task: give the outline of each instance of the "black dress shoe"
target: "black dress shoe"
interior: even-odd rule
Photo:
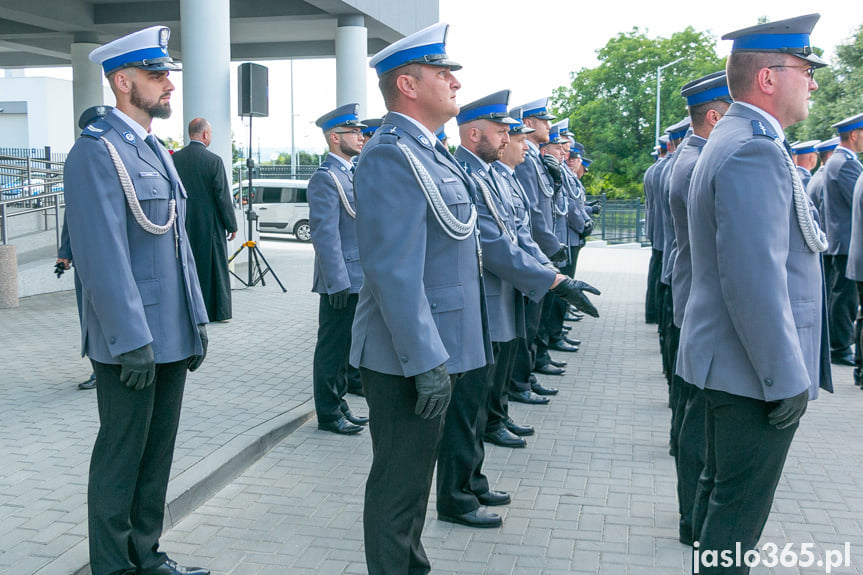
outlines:
[[[350,422],[344,417],[342,417],[336,420],[328,422],[318,422],[318,429],[346,435],[357,433],[363,429],[363,427]]]
[[[508,396],[509,400],[527,404],[547,404],[550,400],[546,397],[541,396],[529,390],[523,391],[509,391]]]
[[[210,570],[198,567],[186,567],[178,565],[175,561],[168,559],[163,564],[158,567],[152,569],[140,570],[138,571],[139,575],[210,575]]]
[[[87,381],[82,382],[77,385],[77,388],[81,390],[88,390],[96,388],[96,383],[95,374],[93,373]]]
[[[573,338],[569,338],[568,336],[564,336],[563,335],[562,340],[567,343],[574,346],[578,346],[582,344],[581,340],[580,340]]]
[[[538,382],[531,385],[531,390],[536,394],[542,396],[546,396],[555,395],[560,391],[556,388],[542,386],[544,385]]]
[[[494,431],[486,433],[483,438],[485,442],[491,443],[499,446],[513,448],[522,448],[526,446],[526,441],[522,438],[515,435],[504,427],[502,427]]]
[[[447,522],[465,525],[470,527],[485,528],[494,528],[502,525],[502,518],[498,514],[486,511],[482,509],[478,509],[464,514],[451,516],[439,514],[437,519]]]
[[[567,366],[567,362],[561,360],[561,361],[550,359],[549,362],[552,366],[559,368],[564,368]]]
[[[854,356],[853,352],[842,355],[831,355],[831,362],[834,364],[850,366],[855,366]]]
[[[542,366],[534,368],[534,372],[541,373],[547,375],[561,375],[566,371],[562,368],[553,366],[552,364],[547,364]]]
[[[529,425],[523,425],[516,423],[509,417],[503,420],[505,427],[513,434],[517,436],[527,436],[532,435],[536,432],[533,427]]]
[[[485,506],[496,506],[505,505],[511,503],[511,499],[508,493],[500,491],[490,490],[477,496],[479,503]]]
[[[582,320],[583,316],[581,317],[570,314],[566,314],[564,318],[565,321],[577,322]]]
[[[573,346],[561,340],[549,342],[548,349],[551,350],[566,352],[577,352],[579,348],[577,346]]]
[[[350,410],[344,412],[344,416],[349,422],[353,424],[363,426],[361,425],[366,425],[369,421],[369,417],[363,417],[354,415]]]
[[[568,333],[571,331],[572,327],[567,325],[563,325],[562,324],[561,329],[563,333]]]

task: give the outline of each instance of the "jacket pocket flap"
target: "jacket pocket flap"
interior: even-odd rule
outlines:
[[[455,285],[426,289],[426,294],[432,313],[439,313],[463,309],[464,305],[464,300],[463,289],[461,285]]]

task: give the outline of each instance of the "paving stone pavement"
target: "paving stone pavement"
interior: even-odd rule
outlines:
[[[674,468],[667,449],[669,413],[654,327],[643,323],[643,299],[649,249],[590,247],[579,258],[579,277],[604,290],[596,302],[603,317],[576,323],[572,334],[585,342],[577,354],[554,354],[570,363],[564,377],[541,377],[562,391],[548,406],[512,405],[515,420],[537,426],[525,449],[488,448],[485,470],[495,488],[511,492],[513,504],[495,509],[505,515],[502,528],[478,530],[437,521],[432,495],[423,539],[435,573],[672,575],[691,573],[688,549],[678,543]],[[52,573],[53,559],[86,544],[85,501],[87,461],[96,430],[95,396],[73,389],[90,371],[79,357],[73,294],[63,293],[25,299],[17,310],[0,310],[0,463],[0,574]],[[349,437],[318,431],[313,420],[300,427],[165,534],[161,546],[182,563],[205,564],[217,574],[365,574],[362,540],[363,487],[372,456],[368,432]],[[262,247],[290,291],[282,295],[275,286],[234,291],[235,320],[211,327],[211,353],[201,370],[189,377],[171,485],[207,462],[220,447],[295,409],[308,409],[317,299],[309,292],[312,250],[295,242],[265,241]],[[818,558],[850,543],[850,567],[833,568],[833,573],[863,573],[863,449],[859,442],[863,394],[852,385],[851,368],[834,367],[835,395],[825,394],[809,408],[791,450],[762,543],[792,544],[794,552],[810,541]],[[825,566],[807,568],[754,568],[752,574],[825,573]],[[363,399],[348,395],[356,412],[365,413]]]

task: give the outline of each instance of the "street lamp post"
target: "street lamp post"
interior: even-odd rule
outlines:
[[[655,145],[659,146],[660,128],[660,111],[661,89],[661,71],[666,68],[674,65],[685,59],[683,56],[667,64],[657,67],[656,108],[656,117],[655,140]]]
[[[296,180],[297,174],[297,156],[295,142],[295,132],[294,128],[295,118],[294,109],[293,60],[292,58],[290,61],[290,89],[291,121],[291,178]]]

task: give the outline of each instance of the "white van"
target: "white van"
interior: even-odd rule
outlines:
[[[309,223],[309,209],[306,192],[308,180],[276,179],[252,179],[251,188],[252,206],[258,217],[258,228],[261,233],[292,233],[300,241],[309,242],[311,238]],[[235,184],[233,188],[234,205],[239,205],[240,192],[239,185]],[[248,181],[243,181],[243,208],[247,202]]]

